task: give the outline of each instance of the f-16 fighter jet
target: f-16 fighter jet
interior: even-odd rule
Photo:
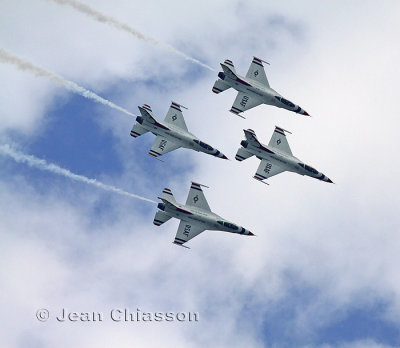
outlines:
[[[149,105],[145,104],[141,107],[139,105],[141,116],[135,117],[137,122],[133,127],[130,133],[131,136],[135,138],[149,131],[156,135],[156,138],[148,154],[156,158],[161,155],[182,147],[191,149],[218,157],[224,159],[228,159],[223,153],[204,142],[189,132],[185,123],[181,109],[182,106],[174,102],[172,102],[164,121],[160,121],[156,120]]]
[[[286,99],[272,88],[270,86],[265,73],[263,62],[268,63],[254,56],[253,60],[245,77],[238,75],[231,60],[225,60],[221,65],[223,72],[218,73],[219,78],[213,86],[212,91],[217,94],[226,90],[231,87],[239,92],[230,111],[231,112],[242,117],[240,113],[250,109],[261,104],[267,104],[282,108],[307,116],[310,115],[299,106]]]
[[[252,236],[254,235],[252,232],[225,219],[212,212],[205,197],[200,184],[192,182],[190,190],[185,205],[176,202],[170,189],[164,188],[161,197],[157,197],[163,201],[157,205],[158,209],[153,222],[157,226],[159,226],[173,217],[181,220],[173,243],[181,246],[185,243],[205,230],[211,230],[222,231]]]
[[[332,183],[332,181],[326,176],[310,166],[305,164],[297,158],[293,156],[287,140],[284,129],[276,126],[273,134],[268,146],[265,145],[259,142],[254,131],[250,129],[244,131],[246,139],[241,142],[242,147],[237,152],[235,157],[237,161],[242,161],[254,155],[261,160],[261,162],[254,177],[252,177],[266,184],[263,180],[288,170],[302,175],[306,175],[326,182]]]

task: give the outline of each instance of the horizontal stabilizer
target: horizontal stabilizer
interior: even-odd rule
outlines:
[[[164,223],[170,219],[171,219],[171,216],[162,211],[157,211],[157,212],[153,221],[153,224],[157,226],[159,226]]]
[[[241,161],[242,161],[254,155],[245,149],[246,148],[240,147],[242,148],[239,148],[235,157],[236,160]]]
[[[149,131],[138,123],[136,123],[132,128],[130,135],[135,138],[138,137],[143,134]]]
[[[214,84],[213,89],[212,87],[212,92],[216,93],[217,94],[222,92],[230,88],[230,85],[229,85],[222,80],[220,79],[218,79]]]

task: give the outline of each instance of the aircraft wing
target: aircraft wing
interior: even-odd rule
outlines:
[[[175,238],[174,243],[180,245],[181,245],[185,243],[199,234],[205,230],[202,225],[190,222],[187,222],[183,220],[181,220]]]
[[[190,188],[186,202],[186,205],[198,207],[199,208],[207,211],[211,211],[200,185],[196,183],[192,182],[191,188]]]
[[[148,154],[154,157],[157,157],[164,154],[172,151],[181,147],[181,146],[159,135],[158,135],[155,140]]]
[[[253,178],[257,179],[257,180],[261,181],[285,171],[285,169],[278,165],[274,164],[267,160],[263,159],[262,159],[256,173]]]
[[[166,116],[164,120],[165,122],[176,126],[187,131],[188,131],[186,124],[184,120],[180,105],[174,102],[172,102]]]
[[[261,83],[261,84],[270,88],[270,86],[265,73],[264,67],[261,60],[255,57],[254,57],[252,62],[246,75],[246,78],[249,78]]]
[[[231,108],[230,112],[231,112],[237,115],[241,112],[248,110],[263,103],[263,102],[254,96],[254,94],[239,92]]]
[[[276,126],[274,132],[268,145],[268,146],[276,148],[281,151],[286,153],[290,155],[292,155],[292,153],[290,147],[286,138],[285,131],[281,128]]]

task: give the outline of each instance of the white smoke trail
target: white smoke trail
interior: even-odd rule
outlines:
[[[94,179],[91,179],[81,175],[75,174],[70,171],[59,166],[55,164],[49,163],[32,155],[27,155],[14,149],[8,144],[3,144],[5,145],[0,145],[0,153],[10,157],[19,163],[26,163],[28,166],[51,172],[56,174],[61,175],[73,180],[83,182],[95,186],[104,190],[114,192],[126,196],[142,200],[153,203],[157,203],[150,199],[131,193],[125,191],[116,187],[104,184]]]
[[[84,97],[95,101],[111,107],[124,113],[135,117],[136,115],[117,105],[99,96],[93,92],[86,89],[80,86],[74,82],[67,80],[60,76],[54,73],[48,71],[40,67],[35,65],[28,61],[19,57],[15,56],[0,48],[0,60],[1,62],[13,64],[21,70],[29,71],[33,73],[37,76],[46,77],[59,84],[63,86],[69,90],[78,94]]]
[[[212,71],[216,71],[213,68],[190,56],[189,56],[170,45],[160,42],[155,39],[145,35],[126,24],[119,21],[111,16],[107,16],[96,10],[92,8],[87,5],[75,0],[50,0],[62,5],[69,5],[74,9],[92,18],[101,23],[105,23],[118,29],[126,32],[138,39],[143,40],[150,43],[154,45],[158,45],[186,59],[203,67]]]

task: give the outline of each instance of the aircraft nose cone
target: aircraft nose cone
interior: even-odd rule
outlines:
[[[221,158],[224,159],[228,159],[224,154],[220,154],[222,155]]]
[[[329,183],[333,183],[334,182],[330,179],[328,177],[326,181]]]
[[[306,116],[310,116],[304,109],[302,114]]]
[[[247,235],[251,236],[255,236],[256,235],[251,232],[249,230]]]

